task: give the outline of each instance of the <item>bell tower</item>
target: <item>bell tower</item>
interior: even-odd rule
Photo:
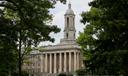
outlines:
[[[68,6],[68,8],[64,16],[65,21],[64,34],[64,39],[63,39],[60,41],[67,44],[68,43],[74,43],[75,41],[75,31],[76,33],[75,24],[75,15],[71,7],[71,3],[69,3]]]

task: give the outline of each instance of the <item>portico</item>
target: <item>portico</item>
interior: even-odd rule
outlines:
[[[69,72],[73,72],[77,70],[77,68],[78,70],[80,65],[79,64],[80,58],[79,60],[80,54],[80,52],[76,51],[59,51],[57,52],[48,52],[42,53],[42,59],[44,59],[41,64],[43,65],[41,65],[42,69],[41,67],[42,72],[49,73],[56,73]]]

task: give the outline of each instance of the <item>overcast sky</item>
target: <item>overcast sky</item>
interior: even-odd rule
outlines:
[[[51,36],[55,38],[55,42],[53,43],[45,42],[45,44],[44,43],[40,45],[44,45],[56,44],[60,42],[60,39],[64,38],[63,37],[64,23],[64,15],[66,11],[68,8],[68,3],[70,2],[72,6],[72,8],[76,16],[75,17],[75,21],[76,33],[76,37],[80,36],[78,34],[78,33],[83,31],[84,25],[81,23],[80,22],[81,16],[80,15],[83,11],[87,11],[91,8],[88,6],[88,3],[92,0],[69,0],[71,1],[68,0],[66,4],[61,4],[63,3],[57,2],[57,5],[56,3],[55,8],[50,10],[50,12],[54,15],[52,24],[57,25],[60,29],[61,27],[61,32],[60,32],[56,34],[51,34]]]

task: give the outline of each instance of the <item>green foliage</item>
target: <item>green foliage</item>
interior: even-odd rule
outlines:
[[[57,76],[73,76],[73,74],[69,73],[61,73]]]
[[[66,74],[64,73],[62,73],[57,76],[66,76]]]
[[[29,74],[27,72],[23,71],[22,72],[22,76],[29,76]]]
[[[2,2],[0,2],[0,7],[4,7],[3,10],[2,17],[0,23],[1,21],[0,36],[0,50],[2,47],[1,59],[3,59],[2,55],[7,52],[9,57],[9,58],[14,57],[10,54],[15,55],[16,53],[16,58],[15,56],[14,61],[15,59],[19,61],[19,64],[14,67],[19,66],[19,76],[21,76],[21,66],[23,61],[24,55],[28,54],[32,49],[32,47],[36,46],[42,41],[54,41],[54,38],[53,38],[48,35],[52,32],[56,33],[60,31],[60,29],[55,25],[50,25],[50,23],[52,19],[52,14],[49,13],[49,9],[53,9],[55,4],[56,0],[20,0],[2,0]],[[8,70],[6,69],[8,68],[3,68],[3,65],[1,65],[2,67],[0,70],[4,70],[4,69]],[[11,63],[10,59],[9,60],[5,60],[9,63]],[[59,0],[64,3],[65,3],[65,0]],[[2,63],[0,63],[0,64],[4,64]],[[13,64],[13,59],[12,62]]]
[[[16,52],[17,50],[16,41],[15,36],[16,38],[16,34],[13,30],[13,26],[10,25],[12,25],[12,21],[8,19],[5,19],[3,16],[3,12],[4,11],[0,10],[0,27],[1,25],[0,30],[0,76],[8,76],[9,72],[10,74],[15,71],[16,67],[17,56]]]
[[[128,6],[128,1],[126,0],[119,0],[115,1],[111,0],[95,0],[90,3],[91,8],[90,11],[82,13],[82,15],[81,15],[83,19],[80,21],[85,24],[86,24],[86,26],[83,33],[81,33],[79,39],[78,37],[78,42],[81,46],[84,53],[88,55],[89,57],[86,56],[87,60],[85,60],[85,64],[89,73],[93,74],[104,75],[116,75],[116,76],[121,74],[125,76],[127,76],[127,74],[128,70],[126,69],[128,64],[128,42],[128,23],[127,19],[128,15],[128,10],[126,6]]]
[[[86,69],[80,69],[76,71],[77,75],[78,76],[85,76],[89,74],[86,73]]]

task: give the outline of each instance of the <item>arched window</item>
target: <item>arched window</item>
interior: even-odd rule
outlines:
[[[67,27],[69,27],[69,17],[67,17]]]
[[[66,37],[68,38],[68,33],[66,33]]]
[[[75,32],[74,34],[74,39],[75,37]]]

